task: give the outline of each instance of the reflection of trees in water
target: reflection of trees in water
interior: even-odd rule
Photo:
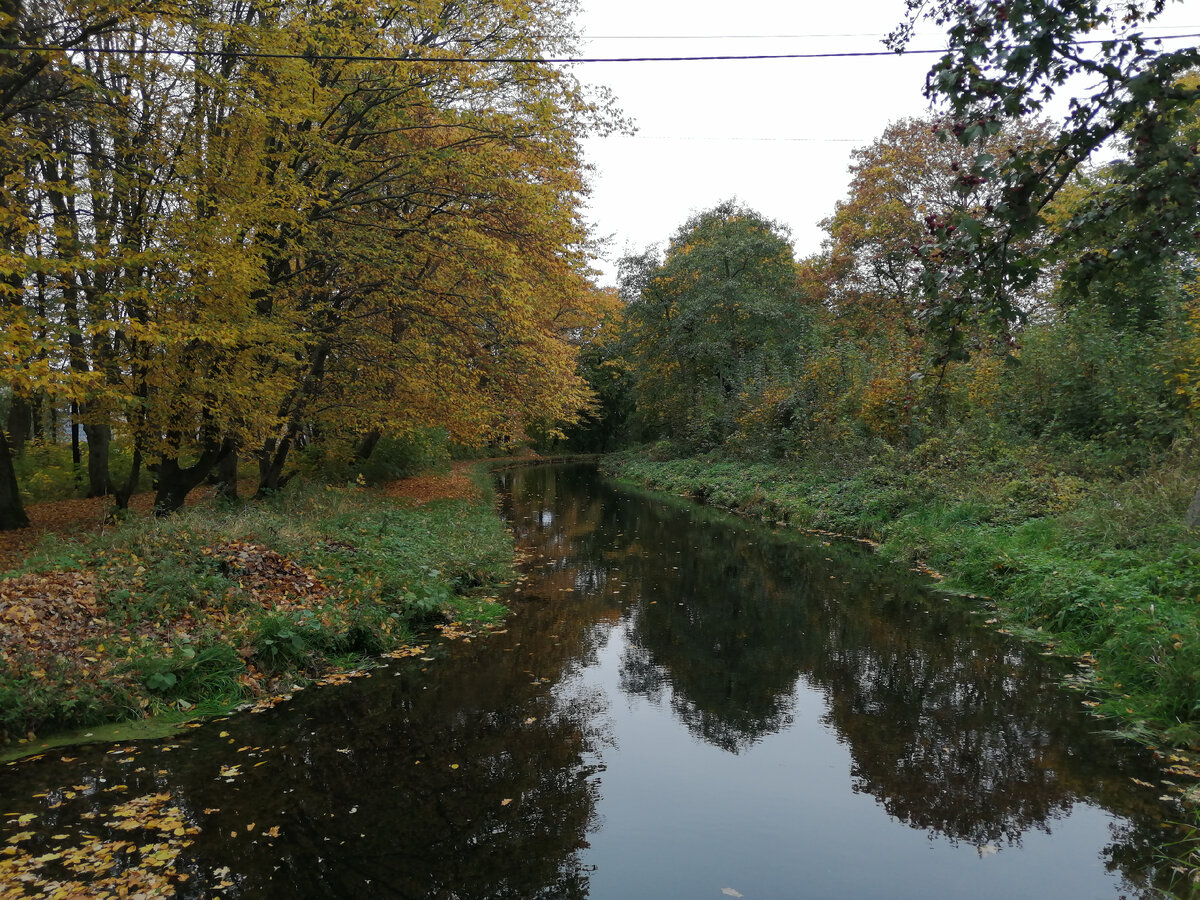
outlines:
[[[855,789],[874,794],[889,813],[910,824],[980,846],[1000,840],[1019,842],[1021,834],[1032,827],[1042,828],[1088,794],[1066,747],[1100,748],[1082,732],[1068,698],[1047,688],[1044,668],[985,633],[968,631],[962,621],[948,623],[942,614],[927,616],[918,607],[900,602],[873,604],[863,597],[846,610],[857,624],[861,616],[875,619],[865,627],[833,626],[828,616],[814,616],[830,638],[826,657],[813,660],[810,679],[826,689],[829,720],[854,748]]]
[[[971,627],[969,614],[958,605],[925,599],[913,581],[884,574],[852,548],[816,548],[692,507],[677,508],[626,497],[617,503],[592,484],[574,521],[605,525],[603,534],[579,528],[568,541],[576,565],[627,582],[640,602],[626,612],[627,644],[621,659],[622,690],[669,703],[678,718],[696,737],[735,753],[790,725],[796,681],[802,678],[827,694],[827,721],[851,748],[856,789],[875,795],[888,813],[914,827],[978,846],[1004,841],[1016,843],[1028,828],[1045,828],[1079,801],[1102,803],[1119,814],[1137,814],[1139,800],[1112,763],[1114,747],[1091,733],[1073,698],[1046,686],[1055,680],[1057,661],[1044,659],[991,632]],[[1153,833],[1152,817],[1124,837],[1136,843]]]
[[[282,805],[282,828],[291,848],[281,867],[275,852],[252,849],[231,864],[234,871],[254,873],[242,880],[244,896],[450,898],[461,900],[587,898],[588,877],[577,856],[595,819],[594,767],[585,761],[604,710],[599,697],[580,695],[565,703],[532,683],[524,656],[482,647],[452,670],[428,676],[412,666],[404,674],[380,673],[378,684],[342,687],[340,700],[309,712],[314,726],[283,753],[309,776],[297,781],[295,769],[273,760],[274,777],[255,781],[259,802]],[[278,801],[263,800],[278,791]]]
[[[97,784],[121,785],[119,794],[98,792],[61,803],[46,818],[47,836],[88,815],[87,831],[122,839],[131,837],[104,824],[112,803],[163,791],[202,829],[175,864],[192,876],[179,886],[179,897],[211,897],[217,870],[228,870],[232,883],[221,896],[312,898],[404,898],[408,900],[583,900],[589,895],[588,873],[578,856],[596,819],[595,769],[587,754],[603,736],[603,697],[582,692],[562,699],[527,674],[528,658],[500,650],[501,637],[495,647],[482,640],[455,648],[455,660],[420,670],[426,663],[415,659],[347,685],[305,692],[290,703],[260,716],[241,716],[202,728],[166,748],[144,745],[134,763],[98,749],[75,751],[88,760]],[[20,784],[0,784],[4,804],[85,780],[78,761],[68,767],[48,758]],[[539,629],[524,646],[544,659],[574,651],[537,637],[550,629]],[[237,764],[242,771],[228,780],[215,777],[220,766]]]
[[[215,809],[183,864],[198,875],[228,865],[239,881],[228,893],[249,896],[584,900],[589,880],[578,854],[597,821],[593,753],[605,741],[603,699],[558,682],[592,660],[621,616],[628,635],[620,670],[625,690],[669,702],[678,718],[701,739],[734,753],[789,725],[796,682],[802,678],[828,696],[827,721],[851,749],[856,784],[899,820],[967,843],[1016,842],[1027,828],[1044,828],[1081,798],[1130,818],[1107,849],[1109,864],[1136,880],[1158,846],[1160,809],[1112,766],[1113,747],[1088,733],[1072,699],[1045,687],[1048,662],[976,628],[956,606],[925,602],[902,580],[891,583],[838,546],[816,550],[695,507],[673,508],[614,495],[582,469],[559,480],[545,470],[510,476],[514,497],[504,500],[519,541],[531,547],[546,537],[556,549],[530,561],[529,603],[519,608],[519,643],[500,636],[455,648],[453,666],[421,673],[419,661],[350,685],[300,695],[292,705],[199,730],[179,752],[144,751],[140,774],[97,752],[97,769],[134,796],[169,789],[190,810]],[[232,785],[214,779],[216,763],[242,763],[245,774]],[[260,769],[234,751],[242,745],[270,748]],[[58,776],[47,765],[45,786],[70,784],[75,772]],[[269,842],[262,831],[277,824],[281,838]],[[25,798],[38,790],[31,778],[18,793]],[[199,876],[183,888],[203,892]],[[628,582],[626,599],[612,594]]]
[[[697,737],[730,752],[739,752],[765,735],[783,730],[790,724],[796,673],[791,650],[777,640],[776,621],[767,604],[755,602],[735,586],[720,596],[709,593],[693,576],[703,576],[703,569],[681,559],[678,574],[681,578],[677,591],[669,584],[653,585],[662,576],[651,572],[640,584],[660,601],[640,604],[629,612],[628,641],[621,658],[621,686],[624,691],[658,701],[665,693],[676,716]]]

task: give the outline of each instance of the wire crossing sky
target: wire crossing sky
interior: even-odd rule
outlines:
[[[736,4],[707,0],[582,0],[579,19],[590,58],[643,58],[646,62],[587,66],[576,71],[587,83],[607,85],[640,133],[587,139],[584,153],[593,166],[590,214],[596,235],[609,238],[602,282],[615,283],[617,257],[662,243],[692,214],[733,197],[790,228],[798,257],[819,251],[824,234],[819,224],[846,194],[852,150],[876,139],[891,120],[930,113],[923,91],[926,75],[946,39],[927,23],[918,30],[912,46],[927,52],[896,55],[882,46],[882,38],[902,23],[905,0],[844,0],[838,3],[796,3],[789,0],[741,0]],[[1200,0],[1169,1],[1164,15],[1142,29],[1149,40],[1198,40]],[[654,57],[690,57],[688,63],[647,60]],[[760,57],[744,64],[710,57]],[[1051,112],[1061,115],[1069,94]],[[653,41],[670,42],[661,54]]]
[[[60,45],[0,45],[0,51],[17,52],[71,52],[85,54],[144,56],[173,56],[230,59],[274,59],[347,62],[419,63],[453,65],[492,64],[533,64],[572,65],[606,63],[634,63],[663,62],[667,63],[827,59],[945,55],[946,49],[906,49],[902,54],[889,50],[865,50],[837,52],[691,55],[604,57],[519,57],[497,56],[487,57],[455,56],[285,53],[273,52],[190,49],[163,47],[103,47]],[[1154,36],[1153,41],[1195,39],[1200,37],[1200,33]],[[1103,39],[1076,41],[1075,46],[1096,45],[1104,43]]]

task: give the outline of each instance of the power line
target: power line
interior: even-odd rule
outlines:
[[[734,136],[690,136],[648,135],[635,134],[613,136],[619,139],[663,141],[736,142],[790,142],[813,143],[848,143],[863,144],[870,139],[846,138],[774,137]]]
[[[905,50],[901,53],[889,50],[774,54],[732,54],[677,56],[584,57],[541,58],[535,57],[449,57],[340,54],[279,53],[255,51],[187,50],[162,48],[75,47],[63,45],[0,45],[0,51],[15,52],[69,52],[140,56],[160,56],[175,55],[187,57],[297,60],[347,62],[420,63],[451,65],[493,64],[583,64],[606,63],[753,61],[885,57],[946,54],[953,51],[949,49],[929,49]],[[1200,33],[1156,36],[1152,41],[1200,38]],[[1072,41],[1072,46],[1104,44],[1108,40]]]
[[[886,37],[884,33],[815,33],[813,34],[741,34],[680,35],[675,34],[641,35],[583,35],[584,41],[601,40],[747,40],[824,38],[845,37]]]
[[[603,35],[583,35],[583,41],[616,40],[780,40],[837,38],[852,37],[871,37],[884,38],[888,34],[879,32],[863,33],[852,33],[767,34],[691,34]],[[1146,31],[1183,28],[1188,29],[1200,27],[1194,24],[1177,25],[1143,26]],[[939,34],[935,32],[916,32],[924,37]],[[1121,35],[1114,35],[1112,39],[1119,39]]]

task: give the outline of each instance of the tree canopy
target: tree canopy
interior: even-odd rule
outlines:
[[[767,374],[794,365],[803,348],[807,314],[796,293],[797,270],[785,228],[754,211],[728,201],[692,217],[675,233],[662,260],[652,251],[623,260],[621,294],[628,304],[629,340],[640,416],[653,428],[695,442],[699,447],[721,441],[732,432],[749,395],[762,388]]]
[[[548,427],[574,419],[590,397],[575,371],[575,333],[597,313],[579,204],[586,190],[578,140],[586,130],[612,128],[618,118],[568,74],[536,60],[570,48],[569,0],[521,0],[249,4],[233,0],[196,6],[106,7],[99,12],[16,5],[7,13],[10,41],[39,49],[2,54],[0,69],[6,172],[0,203],[4,383],[15,409],[44,397],[75,404],[89,437],[92,488],[126,502],[143,465],[156,474],[159,509],[174,509],[217,463],[239,453],[258,456],[262,491],[285,482],[290,451],[315,437],[406,434],[435,425],[466,444],[519,435],[534,419]],[[134,450],[132,470],[118,485],[103,451],[114,429]],[[0,500],[20,524],[13,498]]]
[[[1128,148],[1111,167],[1107,188],[1075,206],[1061,234],[1088,235],[1096,250],[1074,258],[1064,276],[1086,291],[1089,283],[1111,267],[1145,267],[1192,245],[1200,217],[1200,170],[1194,137],[1178,126],[1193,115],[1200,87],[1185,75],[1200,64],[1200,48],[1188,45],[1169,50],[1143,30],[1164,11],[1168,0],[1136,0],[1118,5],[1092,0],[1005,0],[1001,2],[908,0],[908,19],[890,38],[892,48],[902,50],[917,23],[927,18],[948,31],[949,49],[929,73],[926,91],[950,116],[948,135],[977,150],[971,169],[962,175],[964,187],[987,181],[999,195],[983,217],[965,209],[930,224],[932,243],[925,253],[924,288],[929,301],[930,320],[944,336],[951,336],[969,309],[985,312],[1001,329],[1022,315],[1016,299],[1037,280],[1045,260],[1017,249],[1044,228],[1043,212],[1100,149],[1117,140]],[[988,152],[980,143],[1000,131],[1007,120],[1041,113],[1065,85],[1075,92],[1067,114],[1048,143],[1005,158]],[[1147,227],[1128,227],[1141,220]]]

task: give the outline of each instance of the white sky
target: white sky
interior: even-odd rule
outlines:
[[[585,140],[585,159],[595,167],[588,215],[597,236],[612,238],[605,259],[599,263],[602,284],[615,282],[615,259],[653,244],[663,245],[688,216],[732,197],[790,228],[798,258],[818,251],[824,234],[818,224],[845,194],[851,150],[874,140],[893,119],[929,112],[922,90],[925,75],[937,56],[888,56],[871,58],[718,62],[598,63],[575,68],[586,83],[607,85],[639,130],[633,137],[619,135]],[[586,38],[583,55],[609,57],[883,51],[882,38],[904,18],[904,0],[736,0],[583,0],[579,23]],[[1200,30],[1200,0],[1177,0],[1155,25],[1171,29]],[[811,35],[776,39],[605,39],[632,36]],[[944,35],[924,30],[911,41],[911,48],[943,48]]]

